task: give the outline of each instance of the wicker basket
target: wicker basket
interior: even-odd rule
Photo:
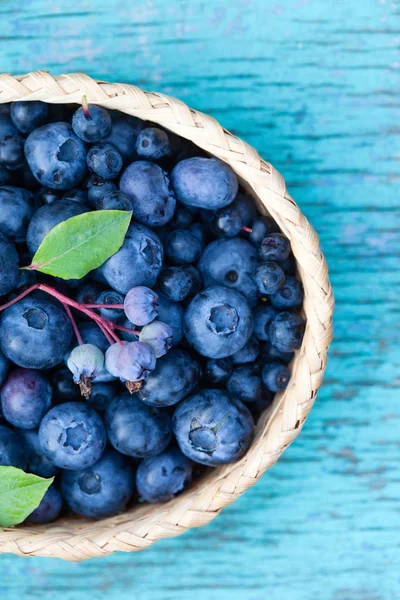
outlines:
[[[161,538],[176,536],[191,528],[205,525],[217,516],[223,507],[230,504],[258,480],[266,469],[274,464],[287,446],[297,437],[315,400],[326,366],[327,351],[332,335],[333,296],[328,279],[327,265],[319,248],[318,237],[286,190],[283,178],[270,164],[263,161],[254,149],[224,129],[211,117],[190,109],[181,101],[161,94],[145,92],[135,86],[95,81],[84,74],[71,74],[53,77],[46,72],[40,71],[21,76],[0,75],[0,104],[18,100],[39,100],[55,104],[80,103],[83,95],[87,95],[88,101],[160,124],[175,133],[194,142],[201,148],[227,162],[237,174],[242,185],[255,197],[260,211],[270,213],[290,240],[305,291],[304,309],[307,325],[303,343],[292,364],[292,378],[286,391],[276,396],[273,406],[260,417],[254,441],[246,455],[237,463],[212,470],[180,496],[164,505],[137,505],[121,515],[95,522],[79,518],[66,518],[46,526],[26,526],[0,530],[0,553],[9,552],[24,556],[39,556],[58,557],[72,562],[108,555],[117,551],[138,551],[151,545]]]

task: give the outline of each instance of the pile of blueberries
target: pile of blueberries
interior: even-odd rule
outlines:
[[[251,445],[256,419],[290,380],[289,364],[302,341],[305,324],[299,312],[304,298],[289,242],[270,217],[259,214],[252,198],[241,190],[235,173],[223,162],[208,155],[189,142],[153,124],[91,104],[53,106],[34,101],[0,105],[0,305],[5,305],[38,281],[51,286],[83,306],[101,305],[90,310],[119,325],[120,341],[109,340],[89,315],[72,309],[72,321],[59,301],[39,288],[0,312],[0,465],[11,465],[44,477],[56,478],[28,522],[47,523],[68,509],[84,517],[101,518],[121,512],[132,499],[153,502],[169,501],[206,468],[237,461]],[[18,267],[28,265],[47,233],[59,223],[88,211],[113,209],[132,211],[132,220],[122,247],[101,266],[80,280],[62,280]],[[82,381],[90,386],[85,398],[79,394]]]

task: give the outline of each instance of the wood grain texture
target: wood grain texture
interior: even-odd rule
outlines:
[[[255,488],[222,513],[210,526],[161,543],[136,555],[123,554],[73,565],[53,560],[1,556],[0,597],[12,600],[25,597],[46,599],[62,592],[63,600],[131,598],[135,600],[265,600],[397,600],[400,596],[399,557],[400,514],[399,510],[400,340],[399,284],[400,280],[400,135],[400,3],[387,0],[336,0],[335,4],[324,0],[174,0],[138,0],[134,3],[108,0],[55,1],[33,0],[25,3],[3,0],[0,4],[0,71],[17,73],[45,67],[55,72],[81,70],[100,78],[130,82],[171,94],[212,115],[251,144],[284,174],[289,190],[321,236],[322,247],[330,265],[337,304],[335,323],[336,334],[325,384],[300,437]]]

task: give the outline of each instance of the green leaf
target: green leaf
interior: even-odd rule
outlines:
[[[37,270],[50,275],[64,279],[79,279],[83,277],[90,271],[100,266],[111,256],[117,252],[122,245],[130,222],[132,213],[127,211],[109,210],[88,212],[71,218],[57,225],[47,234],[33,258],[31,265],[27,268],[31,270]]]
[[[52,483],[55,478],[45,479],[33,474],[26,473],[22,470],[11,466],[0,466],[0,527],[7,527],[16,525],[24,521],[39,505],[48,488]]]

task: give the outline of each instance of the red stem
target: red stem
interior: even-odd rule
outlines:
[[[65,303],[63,303],[64,308],[67,314],[73,328],[76,337],[78,341],[79,345],[83,345],[83,341],[80,333],[69,306]]]
[[[124,309],[124,305],[122,304],[84,304],[85,307],[89,309],[97,308],[101,308],[120,309]]]
[[[115,343],[115,341],[111,335],[110,334],[108,330],[103,324],[99,323],[97,324],[107,339],[111,346],[112,345]],[[118,342],[121,346],[122,344],[122,343],[118,338]]]
[[[114,323],[113,324],[113,328],[117,329],[121,331],[127,332],[138,336],[140,335],[140,331],[133,330],[126,327],[121,326]]]
[[[34,284],[28,288],[23,292],[7,303],[1,306],[0,307],[0,312],[8,308],[29,294],[33,291],[40,288],[40,284]]]

